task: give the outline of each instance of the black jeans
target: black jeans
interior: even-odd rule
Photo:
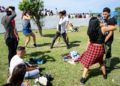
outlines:
[[[111,53],[112,48],[110,43],[110,45],[108,45],[106,43],[105,47],[106,55],[106,59],[109,58],[111,58],[112,54]]]
[[[69,44],[67,38],[67,34],[65,33],[61,34],[60,32],[56,32],[55,37],[53,39],[51,46],[52,49],[54,44],[56,40],[56,39],[62,35],[63,38],[65,43],[66,43],[67,49],[69,46]]]
[[[16,39],[12,38],[7,38],[6,40],[6,44],[8,47],[8,61],[10,66],[10,62],[13,56],[16,55],[17,45],[18,47],[18,41]]]

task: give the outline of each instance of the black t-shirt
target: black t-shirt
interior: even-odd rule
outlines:
[[[112,17],[112,18],[107,19],[109,20],[105,20],[105,23],[107,23],[107,25],[116,25],[117,23],[116,19],[114,18],[116,17]],[[111,45],[113,41],[114,37],[114,32],[112,35],[106,43],[106,44]],[[109,33],[110,32],[106,32],[106,37]]]

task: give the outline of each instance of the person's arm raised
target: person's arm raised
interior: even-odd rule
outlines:
[[[26,14],[27,15],[23,16],[23,19],[27,19],[27,20],[31,19],[30,15]]]
[[[13,10],[9,8],[9,11],[13,12],[12,13],[9,17],[8,15],[8,20],[7,18],[8,23],[16,17],[16,12],[15,11],[11,11]]]

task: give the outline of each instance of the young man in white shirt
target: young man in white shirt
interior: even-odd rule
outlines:
[[[50,48],[52,49],[55,42],[57,38],[61,36],[61,34],[63,38],[65,43],[66,43],[67,49],[69,48],[69,44],[67,38],[66,30],[69,22],[68,19],[68,17],[66,17],[66,11],[60,11],[59,13],[60,19],[58,25],[57,31],[53,40]]]
[[[26,64],[26,66],[27,71],[25,75],[25,78],[30,78],[39,77],[39,69],[36,67],[32,65],[28,64],[27,65],[23,60],[24,56],[26,51],[25,52],[25,47],[20,46],[19,48],[18,46],[17,53],[12,59],[11,59],[9,71],[10,71],[10,76],[11,76],[14,69],[17,65],[22,64]]]

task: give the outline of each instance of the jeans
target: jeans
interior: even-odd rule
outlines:
[[[41,75],[39,75],[40,71],[38,69],[34,69],[36,70],[28,71],[26,72],[25,77],[25,78],[29,78],[27,79],[32,78],[37,78]]]
[[[105,51],[106,55],[106,59],[111,58],[112,54],[111,53],[112,48],[111,45],[105,45],[105,49],[106,53]]]
[[[65,33],[62,34],[60,32],[56,32],[55,37],[54,37],[52,42],[51,47],[52,48],[57,38],[61,36],[62,35],[63,38],[65,43],[66,43],[67,49],[69,46],[69,44],[67,40],[67,34]]]
[[[16,39],[12,38],[7,38],[6,40],[6,44],[8,48],[8,61],[10,65],[10,62],[13,56],[16,55],[17,45],[18,47],[18,41]]]

